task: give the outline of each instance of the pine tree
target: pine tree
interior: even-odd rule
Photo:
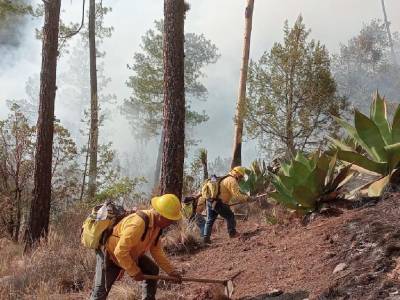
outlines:
[[[58,42],[61,0],[49,0],[44,2],[45,20],[44,19],[42,50],[42,63],[40,81],[39,112],[37,126],[37,144],[35,160],[34,183],[33,197],[30,209],[29,219],[25,233],[25,250],[28,250],[38,242],[41,237],[47,237],[49,226],[49,222],[51,195],[52,161],[52,153],[54,129],[54,109],[56,90],[56,75],[58,51]]]
[[[163,143],[163,152],[161,174],[160,190],[161,194],[172,193],[181,198],[183,183],[184,150],[185,130],[185,99],[184,76],[184,19],[186,7],[184,0],[164,0],[164,37],[163,48],[164,70],[164,90],[163,131],[164,140]]]

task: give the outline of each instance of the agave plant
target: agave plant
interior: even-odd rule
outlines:
[[[256,160],[251,164],[250,168],[246,171],[247,175],[247,179],[240,182],[240,188],[242,192],[247,193],[251,195],[255,195],[259,193],[264,192],[267,188],[269,184],[271,179],[266,166],[265,162],[260,160]]]
[[[288,208],[304,213],[308,213],[314,211],[319,208],[319,203],[330,198],[336,198],[339,189],[352,177],[353,173],[350,169],[351,165],[346,166],[337,172],[335,171],[337,164],[337,158],[336,153],[331,157],[324,153],[316,152],[308,157],[298,152],[295,158],[289,163],[282,163],[278,175],[274,175],[272,182],[276,190],[269,195],[277,201]]]
[[[368,186],[368,196],[380,196],[384,188],[389,181],[392,173],[397,168],[400,161],[400,106],[397,107],[392,123],[390,125],[387,116],[387,104],[384,98],[381,98],[377,92],[371,106],[370,116],[369,118],[357,110],[355,110],[354,122],[356,126],[352,126],[340,118],[336,118],[337,122],[345,129],[347,133],[363,150],[361,153],[354,148],[336,139],[331,138],[332,143],[338,148],[338,158],[349,163],[359,166],[362,170],[366,170],[380,175],[379,179],[370,183]]]

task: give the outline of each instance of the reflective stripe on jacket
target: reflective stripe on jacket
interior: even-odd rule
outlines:
[[[174,269],[172,265],[166,256],[162,248],[161,241],[155,244],[160,228],[154,224],[154,216],[155,212],[152,210],[144,210],[143,212],[149,216],[149,223],[147,233],[143,242],[141,239],[145,229],[145,222],[141,217],[135,214],[131,214],[120,221],[113,229],[113,233],[107,241],[106,248],[112,259],[118,266],[125,270],[130,276],[134,276],[141,271],[137,264],[138,258],[149,251],[156,263],[167,273],[171,273]]]

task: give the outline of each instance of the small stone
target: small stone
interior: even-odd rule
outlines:
[[[338,264],[335,268],[333,272],[333,274],[340,272],[346,269],[347,268],[347,264],[345,263],[342,263]]]
[[[273,289],[275,290],[272,290],[268,292],[267,292],[266,296],[269,297],[275,297],[283,294],[283,291],[278,289]]]
[[[326,252],[326,258],[329,259],[337,255],[336,254],[335,252],[328,252],[330,251]]]

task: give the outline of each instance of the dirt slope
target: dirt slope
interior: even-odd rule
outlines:
[[[216,278],[227,278],[241,272],[234,281],[235,285],[234,299],[396,299],[400,299],[400,283],[397,277],[397,259],[400,255],[400,194],[394,194],[375,205],[347,211],[336,217],[319,217],[306,226],[298,224],[269,226],[248,221],[239,223],[239,230],[243,235],[236,239],[229,239],[224,230],[213,236],[213,245],[191,256],[186,255],[173,258],[178,265],[187,271],[186,275]],[[210,285],[186,283],[172,288],[185,299],[216,299],[215,289]],[[282,289],[286,294],[279,297],[266,297],[264,294],[273,289]],[[336,265],[345,263],[343,270],[333,273]]]

